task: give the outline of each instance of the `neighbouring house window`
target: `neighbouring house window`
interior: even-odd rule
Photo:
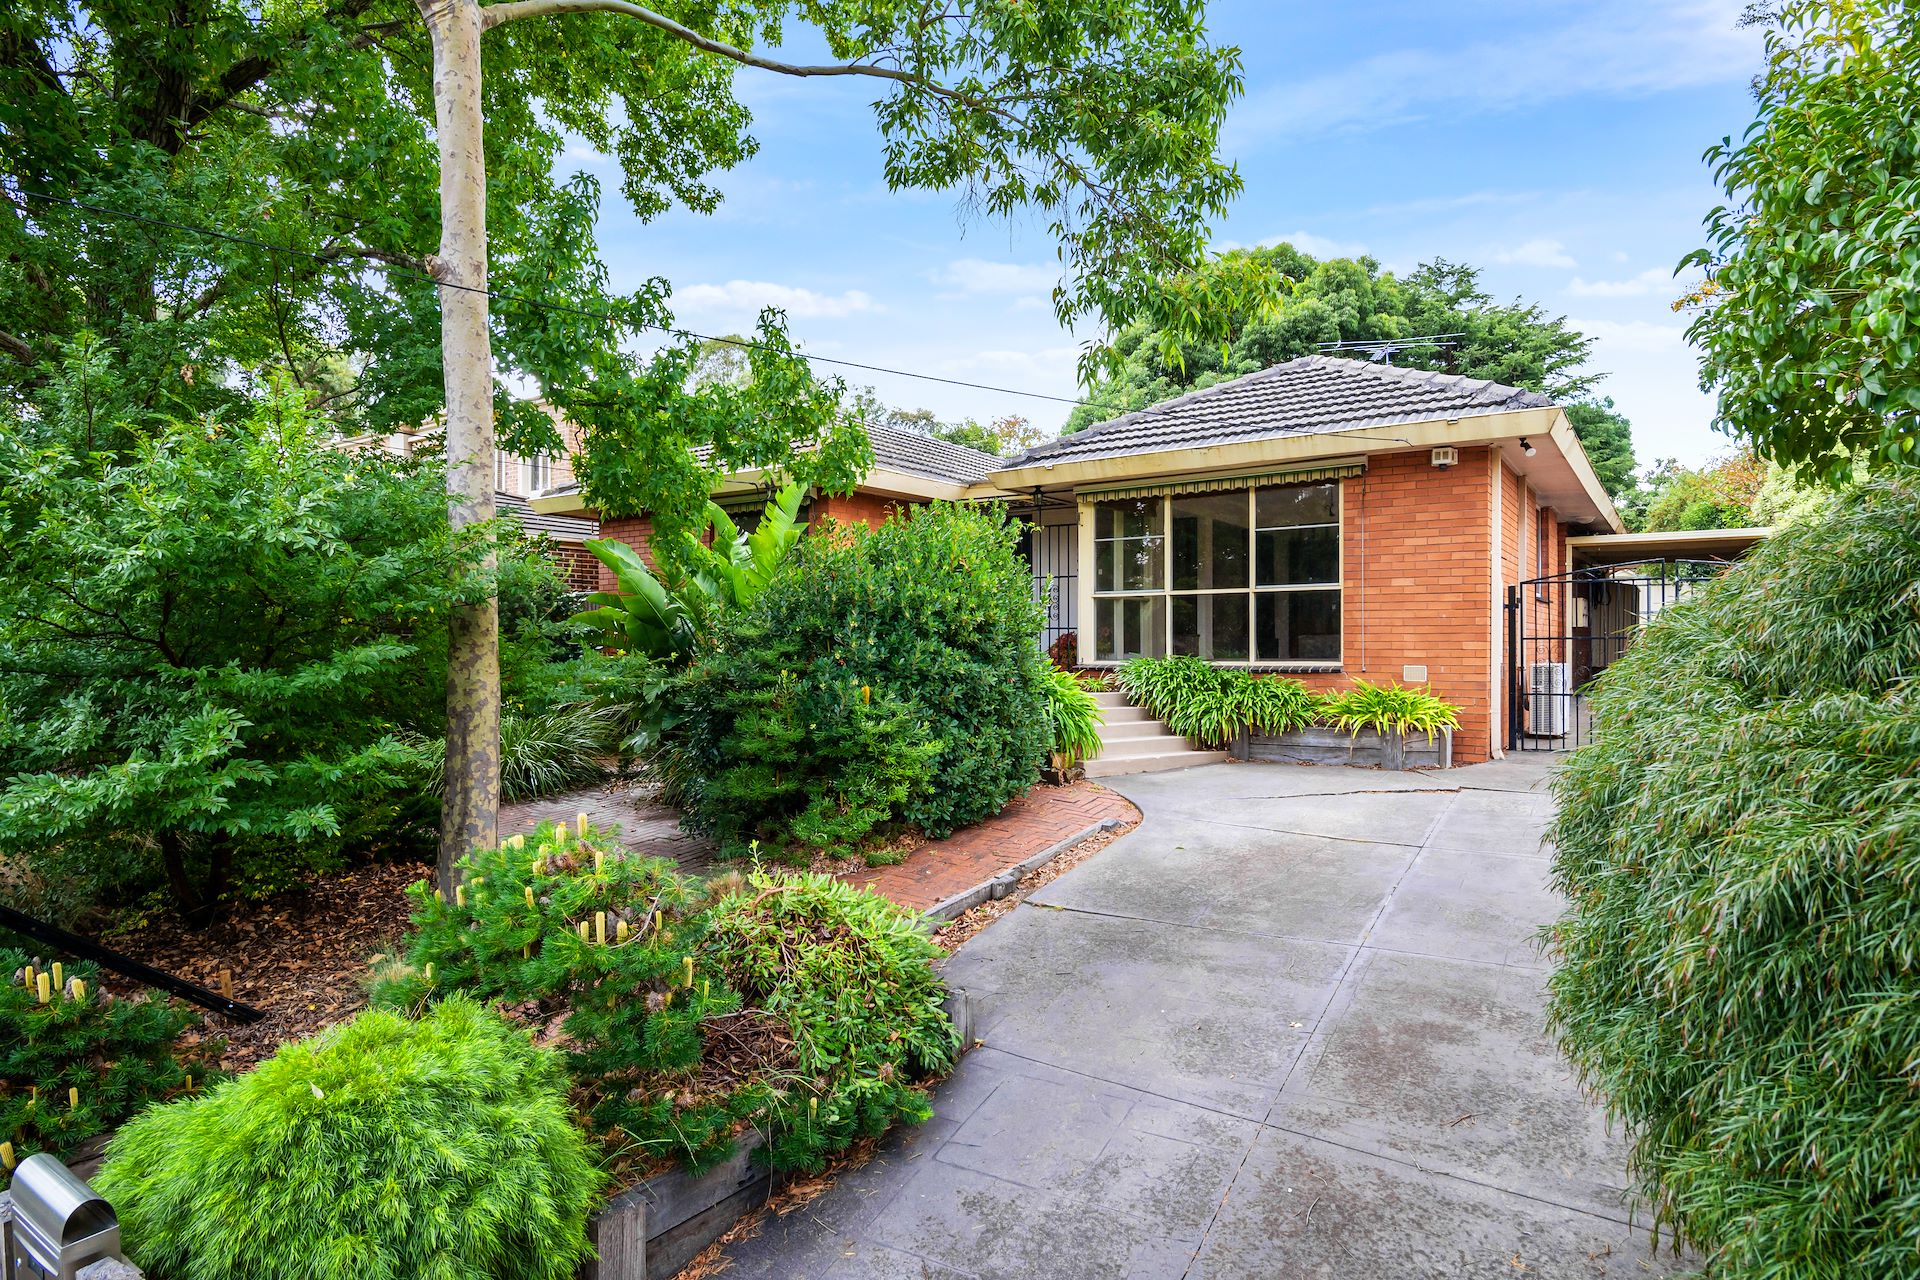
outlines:
[[[517,472],[517,458],[496,449],[495,456],[496,470],[495,485],[496,491],[507,492],[514,492],[514,487],[511,483],[511,479]]]
[[[526,461],[525,470],[528,482],[527,492],[529,496],[539,494],[552,484],[552,458],[543,454],[537,454]]]
[[[1139,655],[1191,654],[1219,663],[1246,665],[1328,665],[1341,661],[1340,490],[1336,481],[1179,496],[1102,502],[1094,505],[1096,661],[1116,661]]]

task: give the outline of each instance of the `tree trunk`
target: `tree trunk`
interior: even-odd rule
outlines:
[[[486,183],[481,90],[481,12],[475,0],[416,0],[432,37],[437,140],[439,148],[442,237],[434,274],[441,285],[447,472],[451,522],[456,529],[495,518],[493,393],[487,299]],[[454,607],[449,632],[445,778],[438,864],[440,886],[451,894],[455,862],[473,847],[497,843],[500,694],[497,600],[490,595],[484,602]]]

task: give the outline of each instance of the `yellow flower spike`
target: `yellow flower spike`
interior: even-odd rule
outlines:
[[[664,1009],[671,1006],[674,992],[669,988],[664,994],[662,1008]]]
[[[578,836],[584,840],[587,832],[588,823],[587,814],[583,811],[577,814],[576,823]]]
[[[818,1097],[809,1097],[809,1108],[810,1120],[817,1118],[818,1104]]]
[[[424,970],[424,980],[430,984],[434,981],[434,967],[432,962],[426,962]]]
[[[607,939],[606,920],[606,911],[596,912],[595,925],[596,942],[601,945],[605,944]]]
[[[193,1088],[193,1078],[191,1073],[185,1073],[184,1090],[191,1092]]]
[[[41,973],[36,976],[37,995],[39,1002],[43,1004],[50,1002],[51,988],[49,974]]]
[[[860,687],[863,704],[870,705],[871,701],[871,688],[867,684]]]
[[[582,920],[578,926],[578,932],[580,937],[583,942],[590,942],[590,925],[588,921]]]
[[[84,1002],[86,998],[86,986],[84,980],[76,979],[73,982],[73,999],[77,1002]]]
[[[524,886],[524,897],[527,905],[531,909],[537,907],[532,885]]]
[[[523,944],[523,959],[530,959],[531,951],[531,943]]]
[[[691,988],[694,976],[694,959],[690,956],[684,957],[685,977],[683,984],[686,987]]]
[[[71,1086],[68,1091],[68,1098],[70,1109],[76,1110],[80,1104],[79,1093],[77,1086]]]
[[[15,1168],[17,1163],[13,1146],[10,1142],[0,1142],[0,1166],[10,1172]]]
[[[710,979],[702,979],[702,994],[703,1000],[710,998]]]
[[[61,962],[55,961],[51,966],[51,973],[52,985],[57,989],[63,989],[65,984],[63,966]]]
[[[596,875],[603,873],[604,861],[604,852],[596,848],[594,852],[594,869]]]
[[[466,889],[464,885],[456,885],[455,890],[455,903],[456,907],[463,908],[467,905],[466,900]]]
[[[628,922],[624,920],[617,921],[616,932],[616,942],[623,944],[628,941],[631,931]]]

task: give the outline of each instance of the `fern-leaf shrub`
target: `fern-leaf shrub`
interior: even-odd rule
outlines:
[[[1425,689],[1390,684],[1378,685],[1356,677],[1348,688],[1326,695],[1316,714],[1322,722],[1356,736],[1366,730],[1405,737],[1421,734],[1431,741],[1441,732],[1459,729],[1459,709]]]
[[[1081,677],[1050,662],[1043,672],[1046,695],[1045,711],[1050,740],[1050,750],[1056,760],[1069,765],[1097,754],[1101,746],[1099,730],[1104,721],[1103,713],[1088,687]]]
[[[955,1046],[933,951],[912,915],[877,895],[826,878],[753,876],[731,897],[678,875],[664,860],[632,859],[592,827],[547,826],[500,849],[474,852],[463,866],[464,883],[451,902],[418,885],[414,934],[402,958],[388,966],[375,987],[375,1002],[418,1011],[453,993],[498,1002],[519,1018],[562,1038],[582,1114],[612,1162],[635,1168],[670,1160],[698,1169],[725,1157],[749,1125],[769,1134],[768,1158],[778,1167],[817,1167],[829,1152],[901,1120],[915,1123],[927,1114],[921,1080],[950,1066]]]
[[[569,1114],[567,1078],[558,1053],[535,1048],[527,1034],[473,1001],[453,997],[414,1019],[375,1009],[310,1039],[287,1045],[253,1071],[217,1086],[204,1096],[149,1109],[118,1131],[94,1185],[114,1205],[133,1257],[143,1269],[176,1280],[304,1280],[350,1276],[360,1280],[565,1280],[590,1253],[585,1224],[603,1185],[586,1141]]]
[[[0,1142],[10,1142],[17,1159],[42,1150],[66,1158],[152,1101],[183,1095],[207,1083],[214,1070],[202,1053],[181,1049],[181,1036],[200,1021],[186,1006],[161,998],[114,998],[100,985],[98,969],[90,963],[54,963],[9,950],[0,953]]]
[[[932,963],[940,956],[915,915],[879,895],[824,875],[754,872],[741,889],[715,904],[698,947],[699,956],[751,1005],[784,1020],[793,1036],[794,1074],[769,1093],[758,1123],[770,1130],[766,1157],[775,1168],[818,1170],[832,1153],[863,1137],[877,1137],[895,1123],[921,1123],[932,1114],[923,1081],[951,1069],[959,1047],[953,1026],[943,1009],[946,990]]]
[[[714,652],[691,667],[674,698],[677,726],[663,741],[691,828],[715,836],[730,855],[757,849],[803,862],[818,850],[840,853],[861,848],[899,827],[914,827],[936,838],[993,815],[1035,782],[1048,751],[1046,659],[1036,643],[1045,615],[1033,598],[1030,570],[1017,553],[1019,525],[1003,512],[935,503],[891,518],[876,531],[854,526],[805,540],[750,606],[729,612]]]
[[[1548,936],[1558,965],[1550,981],[1550,1023],[1573,1062],[1633,1135],[1631,1172],[1660,1220],[1699,1246],[1713,1275],[1730,1279],[1915,1276],[1920,1224],[1920,706],[1920,482],[1912,472],[1861,487],[1776,535],[1722,577],[1661,612],[1589,693],[1598,733],[1556,775],[1553,881],[1570,905]]]

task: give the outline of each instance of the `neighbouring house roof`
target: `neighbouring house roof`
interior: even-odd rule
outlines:
[[[1207,387],[1034,447],[1017,459],[996,463],[1002,469],[1300,436],[1320,435],[1553,406],[1549,397],[1493,382],[1324,355],[1309,355]]]
[[[528,533],[543,534],[559,542],[579,542],[599,535],[599,526],[596,520],[563,515],[544,514],[533,510],[526,498],[497,490],[495,494],[496,508],[500,514],[515,519]]]
[[[866,427],[874,456],[874,471],[888,471],[951,484],[963,488],[980,482],[992,471],[1008,464],[1006,459],[974,448],[937,439],[914,431],[883,424],[869,423]],[[580,485],[571,482],[551,487],[537,497],[555,497],[578,494]],[[706,445],[693,449],[695,458],[704,462],[711,452]]]

